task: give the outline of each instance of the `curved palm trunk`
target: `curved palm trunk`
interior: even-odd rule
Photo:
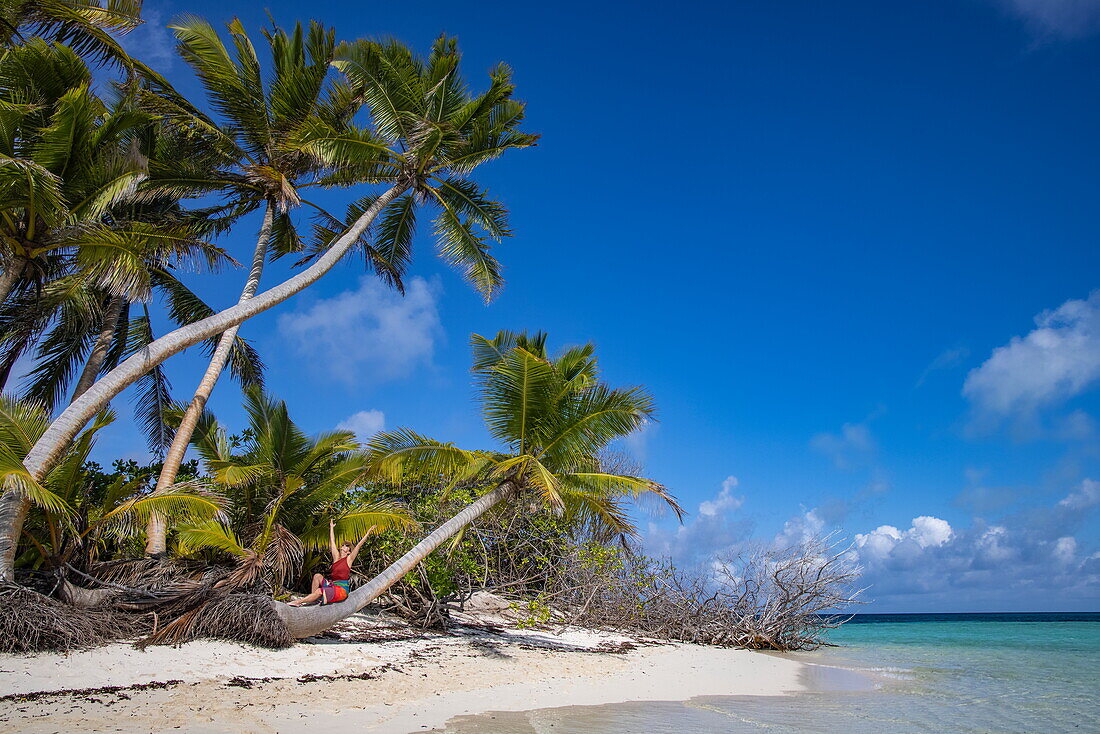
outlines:
[[[277,612],[289,629],[294,638],[299,639],[321,633],[360,610],[383,593],[406,574],[411,571],[438,547],[496,504],[509,498],[519,487],[511,480],[507,480],[445,522],[372,580],[352,592],[344,602],[314,607],[294,607],[273,601]]]
[[[407,189],[407,185],[396,185],[382,194],[330,248],[309,267],[244,303],[240,303],[211,316],[180,328],[154,341],[124,361],[97,382],[53,421],[25,458],[24,465],[36,479],[41,480],[86,423],[118,394],[148,371],[184,349],[224,331],[283,302],[318,280],[342,258],[384,208]],[[29,504],[15,493],[6,492],[0,496],[0,580],[12,580],[17,542]]]
[[[0,274],[0,304],[3,304],[23,272],[26,264],[26,259],[17,255],[12,255],[4,265],[3,271]]]
[[[163,490],[175,483],[178,472],[191,438],[209,398],[228,360],[240,326],[235,326],[222,333],[208,366],[183,417],[165,457],[155,490]],[[244,303],[255,295],[264,267],[274,216],[274,204],[268,202],[248,278],[237,303]],[[167,526],[166,519],[154,511],[147,522],[145,554],[151,556],[165,555]]]
[[[100,373],[115,337],[118,322],[125,304],[125,299],[119,296],[112,296],[108,302],[108,306],[100,331],[89,355],[79,379],[74,389],[71,402],[76,400],[92,386]]]

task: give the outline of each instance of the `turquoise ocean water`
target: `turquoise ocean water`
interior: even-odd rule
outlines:
[[[787,697],[710,697],[681,702],[641,702],[592,707],[572,707],[465,717],[450,722],[445,730],[450,734],[481,732],[592,734],[643,732],[650,734],[701,732],[1091,732],[1100,734],[1100,614],[1064,614],[861,615],[829,636],[839,647],[792,655],[805,662],[857,671],[862,677],[818,671],[808,682],[822,689]],[[866,678],[870,683],[852,685]]]

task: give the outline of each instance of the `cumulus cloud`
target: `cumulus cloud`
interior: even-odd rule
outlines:
[[[1012,14],[1022,19],[1039,35],[1069,38],[1079,38],[1100,31],[1100,0],[997,0],[998,4]]]
[[[810,440],[811,448],[829,457],[839,469],[848,469],[863,463],[869,455],[875,452],[876,444],[868,427],[862,423],[844,423],[839,433],[819,433]]]
[[[1049,607],[1053,598],[1062,603],[1078,604],[1100,599],[1100,565],[1093,562],[1100,555],[1083,553],[1076,533],[1092,510],[1100,505],[1100,482],[1086,480],[1053,505],[1012,514],[992,523],[977,518],[967,527],[953,527],[946,520],[928,515],[913,518],[906,529],[887,524],[854,536],[853,551],[856,559],[864,568],[863,582],[871,586],[869,596],[887,605],[964,609],[970,604],[1006,608]]]
[[[337,426],[337,430],[347,430],[353,432],[361,443],[367,442],[377,433],[383,430],[385,426],[385,417],[382,411],[375,409],[371,409],[357,412],[340,422]]]
[[[856,534],[854,543],[858,549],[865,549],[867,554],[877,557],[884,557],[890,555],[898,545],[910,541],[920,548],[939,547],[950,541],[954,535],[954,531],[947,521],[931,516],[921,516],[913,519],[909,530],[903,531],[894,526],[884,525],[866,534]]]
[[[1086,300],[1069,300],[1054,310],[1041,313],[1035,317],[1036,328],[1024,336],[1013,337],[1007,345],[996,348],[984,363],[970,372],[964,384],[963,393],[979,413],[987,417],[1028,416],[1043,408],[1058,404],[1091,388],[1100,376],[1100,291],[1094,291]]]
[[[789,547],[803,543],[821,535],[825,529],[826,523],[817,507],[809,510],[804,510],[798,515],[787,521],[782,529],[773,540],[773,544],[779,547]]]
[[[738,509],[744,503],[744,497],[734,497],[733,491],[739,484],[738,478],[730,474],[722,483],[720,493],[713,499],[700,503],[698,512],[700,516],[712,517],[722,513]]]
[[[315,369],[349,384],[375,384],[407,376],[420,366],[432,363],[436,341],[443,335],[437,308],[440,285],[417,277],[408,282],[404,297],[374,277],[363,276],[357,289],[320,300],[301,310],[281,316],[278,323],[280,333],[299,355],[307,358]]]

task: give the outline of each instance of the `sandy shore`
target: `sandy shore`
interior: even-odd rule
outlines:
[[[562,705],[592,705],[639,700],[679,700],[708,695],[777,695],[802,690],[803,664],[790,659],[744,651],[688,645],[642,644],[624,637],[582,630],[458,629],[447,635],[432,634],[388,641],[365,641],[368,636],[408,637],[409,631],[392,628],[367,633],[352,626],[338,639],[319,640],[280,651],[268,651],[225,642],[205,641],[139,651],[123,643],[67,655],[0,656],[0,730],[31,732],[86,731],[295,732],[333,727],[359,732],[401,733],[437,728],[455,716],[490,711],[518,711]]]

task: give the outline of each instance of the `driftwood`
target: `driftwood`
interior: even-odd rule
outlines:
[[[564,621],[583,626],[609,629],[656,638],[712,645],[778,650],[812,649],[827,644],[824,633],[848,619],[837,611],[857,603],[862,590],[854,587],[861,570],[850,561],[849,548],[832,535],[784,548],[759,547],[731,557],[717,559],[709,574],[691,574],[623,547],[616,549],[591,543],[574,545],[548,574],[539,579],[537,594],[528,583],[511,588],[520,609],[527,609],[531,623],[554,623],[555,612],[564,613]]]

